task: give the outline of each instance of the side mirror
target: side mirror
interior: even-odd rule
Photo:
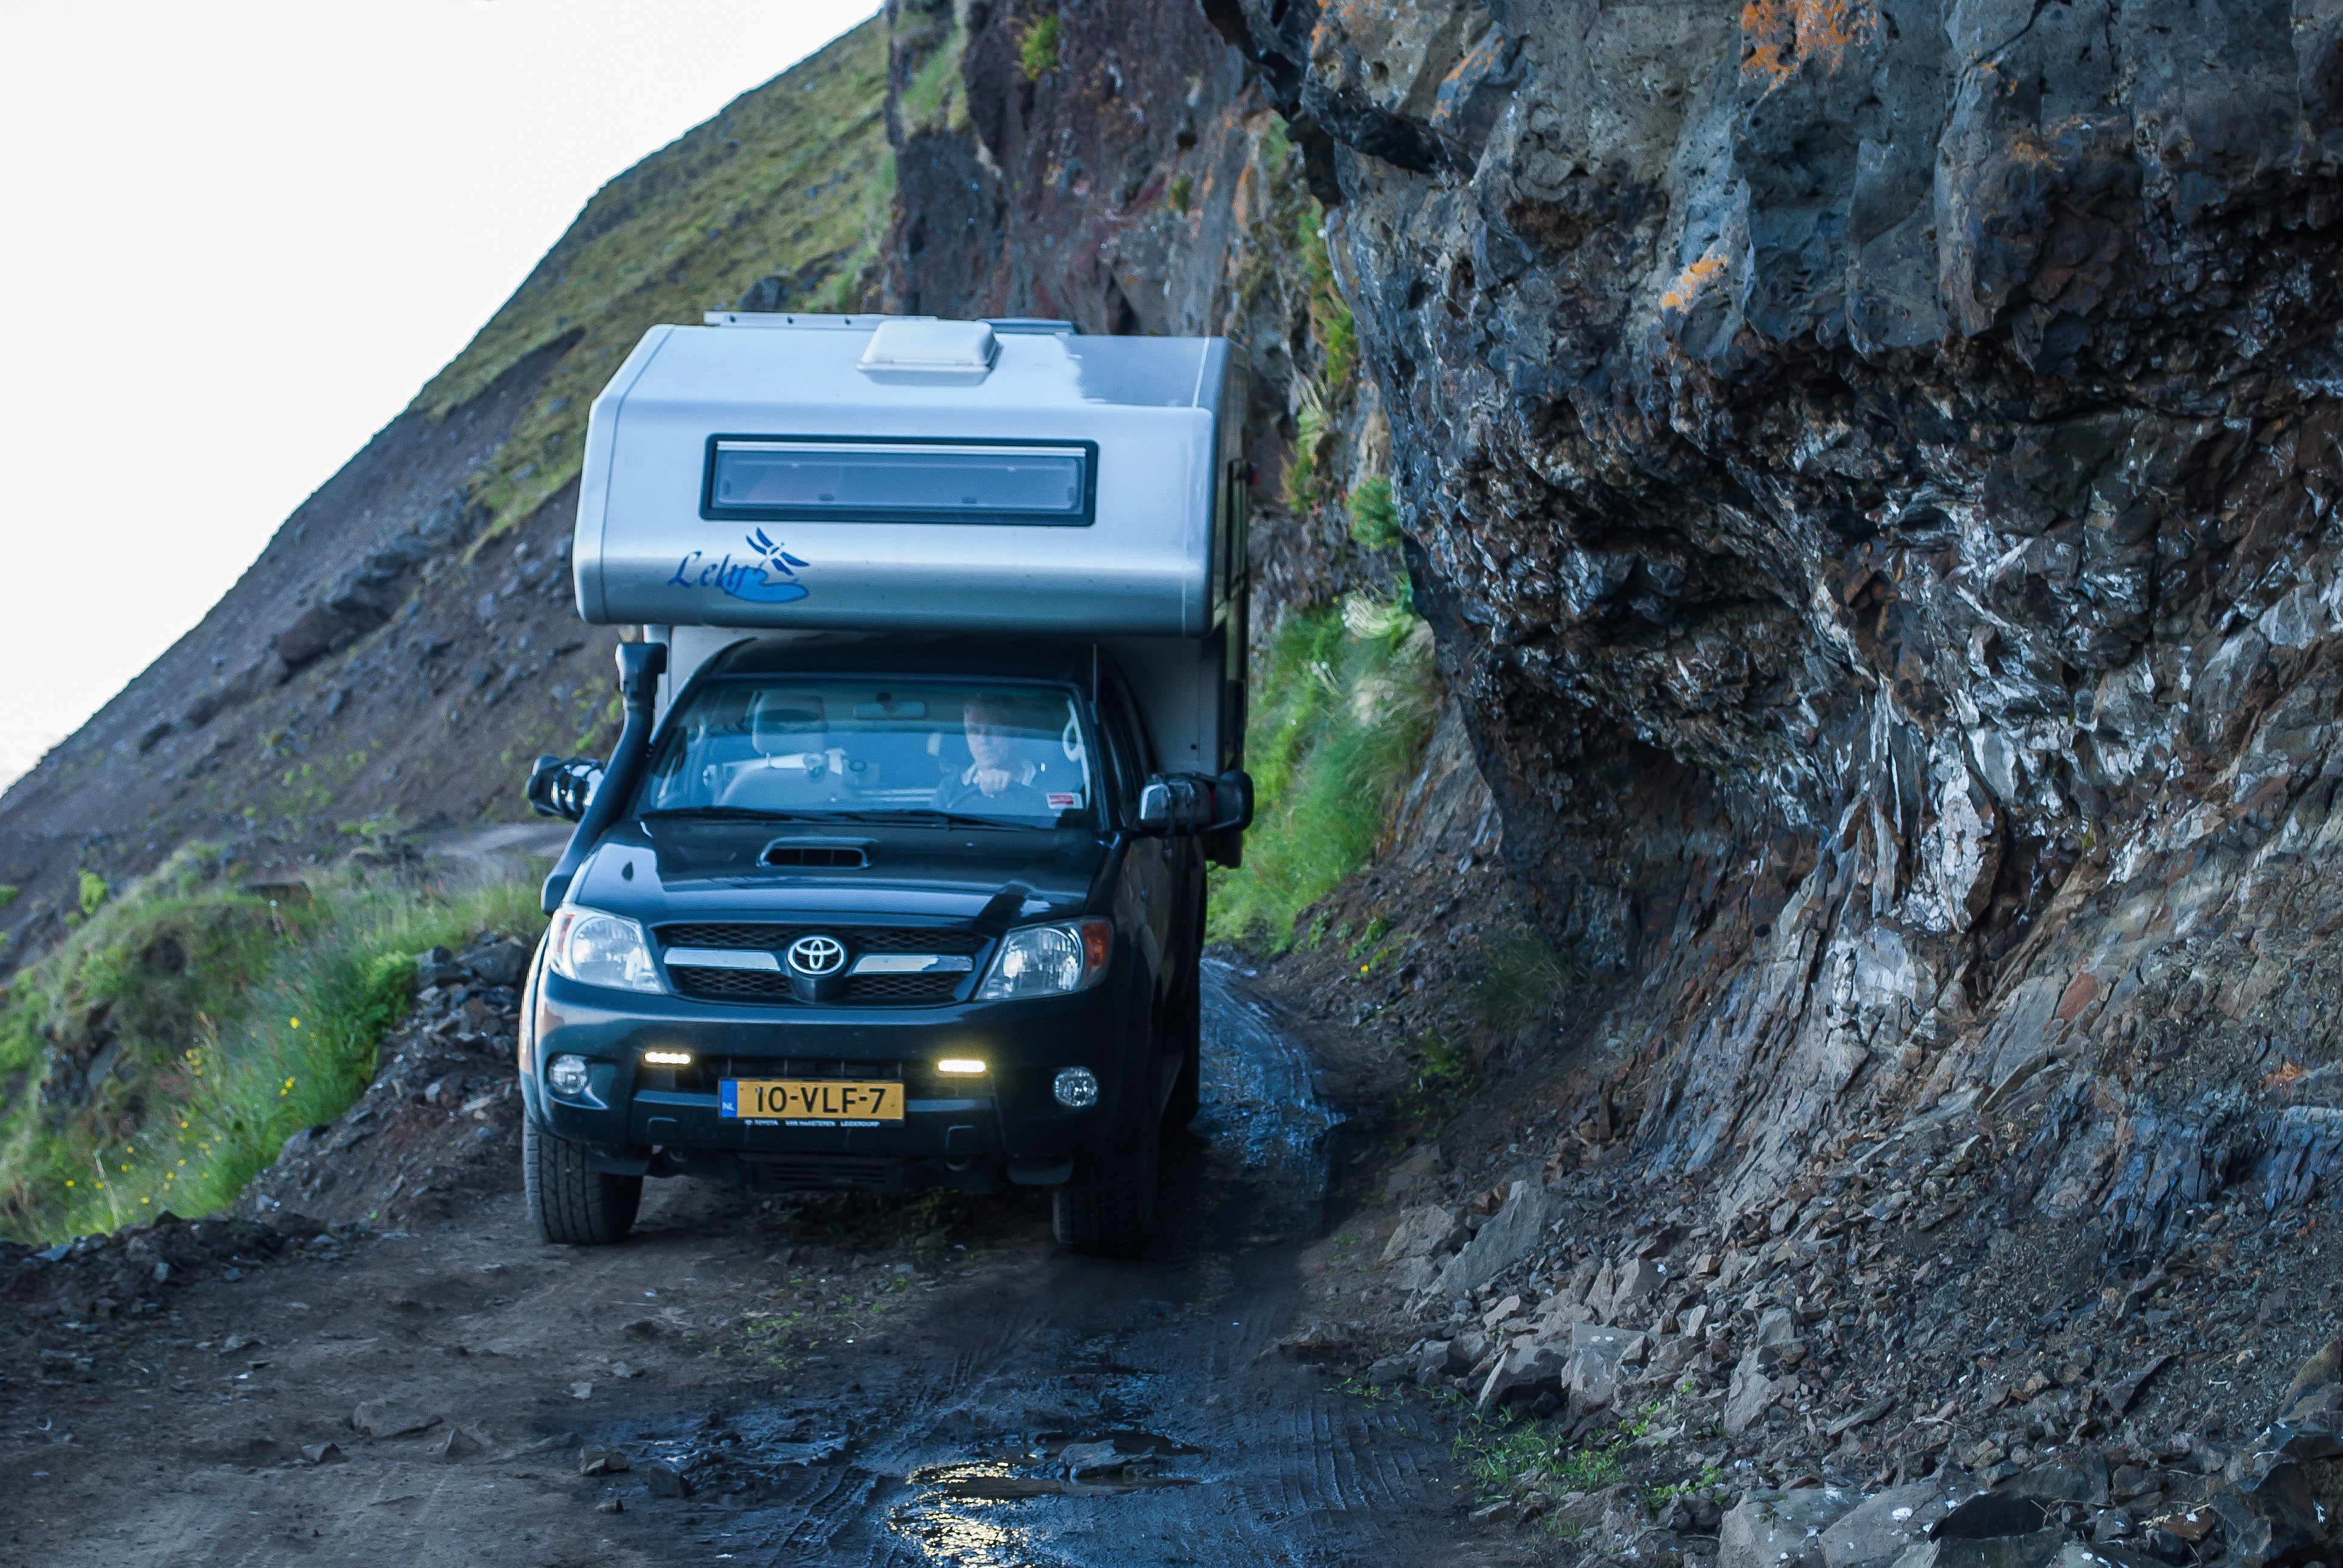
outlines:
[[[1249,826],[1252,813],[1252,790],[1251,778],[1240,769],[1214,778],[1194,774],[1159,775],[1147,781],[1141,792],[1134,827],[1147,836],[1190,836]]]
[[[585,757],[564,759],[548,753],[535,759],[527,787],[527,797],[535,814],[559,818],[575,822],[582,817],[594,790],[603,777],[604,769],[601,760]]]
[[[1213,782],[1215,819],[1206,831],[1242,831],[1250,827],[1254,818],[1254,786],[1249,772],[1242,769],[1231,769],[1221,774]]]

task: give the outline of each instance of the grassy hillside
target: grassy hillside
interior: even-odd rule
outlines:
[[[93,888],[88,914],[62,946],[15,976],[0,1015],[0,1236],[35,1241],[122,1227],[166,1209],[199,1214],[230,1203],[294,1131],[337,1116],[372,1081],[377,1043],[407,1007],[418,952],[459,944],[485,927],[532,940],[542,924],[532,889],[514,882],[450,891],[433,880],[357,865],[280,898],[239,887],[217,849],[187,845],[152,875],[119,891]]]
[[[883,118],[888,47],[884,22],[875,17],[608,183],[478,336],[419,393],[417,407],[436,418],[472,398],[528,355],[574,332],[579,335],[483,475],[476,493],[494,510],[494,529],[528,515],[577,474],[586,417],[591,398],[649,327],[664,322],[697,323],[703,309],[733,304],[762,277],[782,278],[779,308],[847,310],[889,225],[894,171]]]

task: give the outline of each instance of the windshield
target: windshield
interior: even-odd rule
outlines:
[[[771,678],[716,682],[702,689],[670,723],[655,753],[637,808],[638,816],[669,812],[855,820],[936,818],[1044,827],[1092,826],[1096,819],[1088,750],[1071,692],[1063,689],[928,681]]]

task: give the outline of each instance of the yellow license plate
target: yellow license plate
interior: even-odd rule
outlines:
[[[901,1122],[904,1119],[904,1085],[899,1081],[783,1080],[722,1080],[719,1083],[719,1113],[721,1117],[815,1125]]]

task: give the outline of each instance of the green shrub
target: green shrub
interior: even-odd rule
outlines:
[[[1299,915],[1372,858],[1404,779],[1419,759],[1436,702],[1428,628],[1402,603],[1353,595],[1342,605],[1289,617],[1274,632],[1254,674],[1246,754],[1259,801],[1255,824],[1246,836],[1242,869],[1214,872],[1210,919],[1212,937],[1281,952],[1306,936],[1294,929]],[[1309,934],[1323,938],[1322,920]]]
[[[1053,12],[1033,19],[1025,25],[1020,41],[1020,65],[1027,81],[1036,81],[1059,66],[1062,27],[1060,17]]]
[[[1283,496],[1289,509],[1298,514],[1306,514],[1315,506],[1319,492],[1322,452],[1330,445],[1334,429],[1314,384],[1303,383],[1301,407],[1296,417],[1297,435],[1283,477]]]
[[[4,909],[13,904],[18,897],[20,892],[19,886],[13,884],[0,884],[0,909]]]
[[[1308,309],[1313,337],[1321,351],[1319,377],[1332,397],[1339,397],[1347,387],[1357,367],[1358,347],[1354,315],[1339,293],[1326,237],[1326,216],[1322,205],[1313,199],[1301,216],[1296,236],[1309,285]]]
[[[86,869],[79,871],[77,900],[80,911],[85,919],[95,914],[106,899],[111,890],[102,877]]]
[[[295,1131],[337,1117],[372,1080],[377,1044],[407,1009],[417,951],[461,942],[483,927],[529,934],[541,924],[531,889],[503,883],[453,895],[398,879],[321,878],[308,900],[270,904],[238,892],[220,876],[216,852],[197,845],[109,900],[58,949],[19,973],[0,1012],[0,1234],[41,1241],[135,1222],[166,1207],[192,1215],[228,1205]],[[83,1089],[75,1080],[102,1060],[107,1068]]]
[[[1173,207],[1184,216],[1189,210],[1193,185],[1192,177],[1183,174],[1174,178],[1169,186],[1169,197]]]
[[[1476,1020],[1499,1037],[1508,1039],[1546,1020],[1560,996],[1578,979],[1534,929],[1516,925],[1480,940],[1478,972],[1470,988],[1468,1004]]]
[[[1397,508],[1389,479],[1376,476],[1353,488],[1349,498],[1352,538],[1364,548],[1377,550],[1391,548],[1400,542]]]

